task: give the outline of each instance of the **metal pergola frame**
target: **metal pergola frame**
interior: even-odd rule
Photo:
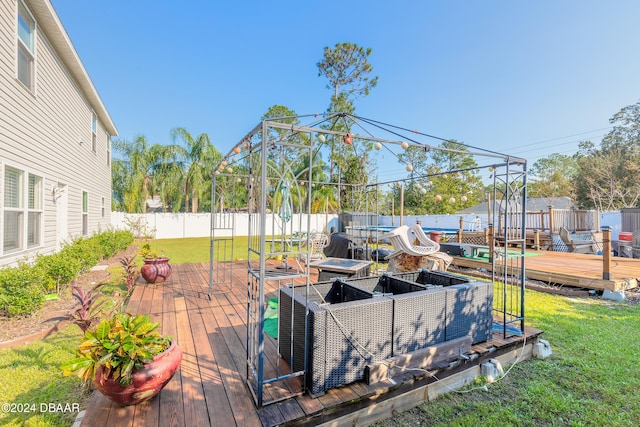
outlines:
[[[248,133],[221,159],[212,176],[211,231],[209,282],[209,294],[231,290],[234,264],[221,262],[220,251],[230,250],[233,260],[234,216],[224,210],[224,185],[234,178],[246,183],[249,221],[247,264],[247,382],[258,407],[303,393],[304,387],[288,395],[271,392],[270,387],[295,377],[303,377],[307,368],[307,356],[302,366],[283,366],[277,356],[277,350],[265,346],[265,311],[268,301],[267,289],[304,284],[302,292],[308,302],[311,281],[308,266],[297,263],[293,266],[287,264],[287,260],[293,260],[308,251],[309,234],[296,246],[289,244],[291,236],[301,229],[311,231],[310,217],[313,185],[320,183],[314,180],[313,172],[318,153],[328,138],[357,140],[379,143],[390,152],[398,146],[417,146],[425,149],[464,153],[489,162],[474,169],[490,169],[493,180],[493,198],[501,208],[493,212],[490,219],[493,225],[500,224],[501,229],[495,230],[504,243],[493,257],[492,279],[498,292],[494,300],[494,313],[502,317],[504,337],[510,335],[508,327],[524,331],[525,236],[526,200],[526,159],[476,148],[471,151],[462,151],[432,145],[433,141],[446,141],[441,138],[345,113],[274,118],[262,121]],[[282,270],[268,269],[267,260],[282,257],[284,266]],[[280,214],[288,202],[293,219]],[[520,251],[506,250],[513,243],[519,243]],[[296,318],[307,325],[308,306],[303,319]],[[309,124],[298,124],[301,119],[310,119]],[[290,351],[304,351],[305,356],[308,349],[293,349],[292,343]],[[306,167],[299,170],[300,162],[307,162]],[[381,185],[396,181],[364,185]],[[266,359],[275,356],[275,362]],[[293,316],[297,313],[280,313]]]

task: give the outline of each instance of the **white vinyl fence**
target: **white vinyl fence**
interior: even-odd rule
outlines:
[[[208,237],[211,229],[211,213],[163,213],[129,214],[118,212],[111,212],[111,226],[116,229],[131,229],[139,237],[154,237],[158,239],[173,238]],[[267,234],[281,234],[283,224],[286,228],[286,234],[297,232],[315,231],[322,232],[337,224],[337,215],[314,214],[310,215],[310,230],[306,230],[307,217],[301,218],[301,214],[293,214],[291,219],[285,224],[275,215],[267,221],[268,225]],[[235,231],[235,236],[248,236],[250,213],[234,213]],[[216,237],[231,236],[231,230],[216,230]]]
[[[210,236],[211,220],[211,214],[207,213],[165,213],[127,214],[120,212],[111,212],[111,226],[116,229],[132,229],[139,237],[172,238],[203,237]],[[487,215],[469,215],[452,214],[444,215],[405,216],[402,224],[413,225],[419,220],[424,228],[432,227],[438,229],[458,229],[461,216],[463,220],[463,229],[470,231],[478,231],[487,227]],[[299,214],[294,214],[290,221],[286,225],[286,233],[313,231],[325,232],[334,227],[339,228],[339,222],[338,215],[312,214],[310,218],[311,225],[310,230],[306,230],[306,216],[302,219]],[[620,230],[621,216],[620,212],[600,213],[601,226],[608,226],[612,228],[612,238],[616,239]],[[249,224],[249,213],[235,213],[235,236],[248,236]],[[378,217],[378,225],[396,226],[400,224],[399,216],[381,216]],[[283,223],[275,214],[273,220],[267,221],[271,226],[267,233],[280,234]],[[221,237],[225,235],[230,235],[230,231],[224,230],[217,230],[216,235]]]

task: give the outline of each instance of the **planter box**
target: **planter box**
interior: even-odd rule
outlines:
[[[419,271],[412,272],[394,273],[392,277],[397,277],[424,285],[428,284],[436,286],[449,286],[471,282],[471,279],[451,273],[440,271],[419,270]]]
[[[309,308],[307,349],[308,361],[305,383],[307,389],[311,395],[317,395],[337,386],[350,383],[364,378],[364,367],[370,363],[383,360],[391,356],[392,325],[390,321],[394,304],[386,297],[373,297],[373,293],[362,290],[339,281],[328,284],[310,285],[315,288],[309,296]],[[304,312],[306,304],[305,287],[280,289],[281,318],[279,336],[279,348],[281,356],[290,363],[295,371],[304,370]],[[291,317],[287,316],[290,311],[295,314]],[[290,331],[293,323],[293,335]]]
[[[433,272],[421,271],[374,277],[342,279],[310,285],[308,303],[305,286],[282,288],[280,292],[280,315],[279,350],[282,357],[291,364],[294,371],[304,370],[305,355],[308,361],[304,384],[311,395],[319,395],[329,389],[365,378],[364,367],[369,364],[422,349],[457,338],[468,336],[476,343],[488,340],[492,334],[493,283],[474,281],[448,273],[428,274]],[[308,305],[309,313],[307,321],[308,337],[305,341],[305,313]],[[446,282],[447,286],[420,283],[428,281]]]

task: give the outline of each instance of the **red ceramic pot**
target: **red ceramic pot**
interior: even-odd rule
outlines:
[[[94,381],[96,388],[104,395],[113,401],[124,406],[133,405],[148,400],[157,395],[173,376],[180,365],[182,358],[182,351],[177,345],[174,339],[169,348],[155,357],[153,362],[144,365],[144,368],[136,370],[132,373],[132,383],[125,387],[121,386],[118,381],[111,378],[107,378],[103,376],[103,372],[101,368],[96,371],[96,375]]]
[[[169,263],[169,258],[163,257],[161,258],[144,259],[144,265],[140,268],[140,273],[147,283],[158,283],[163,282],[168,279],[172,271],[172,267]]]

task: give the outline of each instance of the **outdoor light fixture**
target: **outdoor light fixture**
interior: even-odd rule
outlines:
[[[318,133],[317,138],[320,143],[324,143],[326,139],[324,135],[325,134],[319,134]]]
[[[376,142],[374,145],[374,147],[376,150],[380,150],[382,148],[382,144],[380,142]]]
[[[406,141],[402,141],[400,145],[402,149],[406,150],[407,149],[409,145]]]

